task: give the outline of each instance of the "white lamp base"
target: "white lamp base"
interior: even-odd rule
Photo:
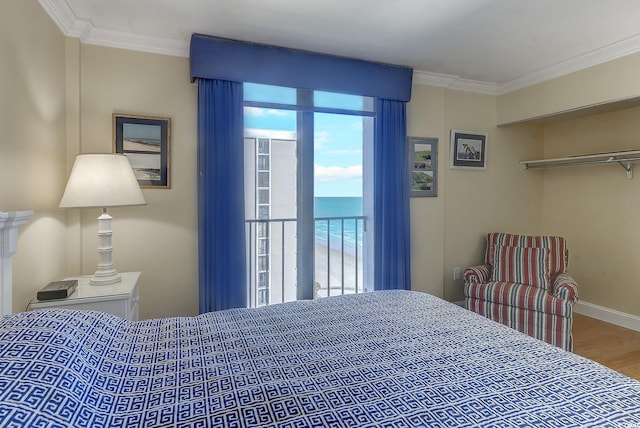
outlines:
[[[121,281],[121,277],[119,273],[114,270],[114,274],[108,275],[103,275],[97,271],[90,279],[90,284],[99,286],[104,285],[108,285],[117,283]]]
[[[90,280],[90,285],[108,285],[120,282],[121,280],[120,274],[117,272],[112,261],[112,246],[111,242],[112,234],[111,223],[112,217],[107,213],[105,208],[102,213],[98,218],[98,231],[99,243],[98,252],[99,258],[98,269]]]

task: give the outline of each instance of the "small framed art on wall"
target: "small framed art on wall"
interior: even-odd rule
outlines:
[[[487,133],[451,129],[451,136],[450,169],[486,170],[487,138]]]
[[[113,113],[113,153],[121,153],[127,156],[135,173],[138,182],[142,188],[170,188],[170,139],[171,119],[167,117],[132,115]]]
[[[434,138],[422,138],[408,137],[409,149],[410,196],[437,196],[437,144],[438,140]]]

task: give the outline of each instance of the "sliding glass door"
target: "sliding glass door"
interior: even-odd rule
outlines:
[[[373,122],[372,103],[368,98],[261,85],[245,84],[245,184],[247,247],[247,266],[251,307],[287,301],[366,291],[366,284],[371,284],[372,234],[372,183],[371,174]]]

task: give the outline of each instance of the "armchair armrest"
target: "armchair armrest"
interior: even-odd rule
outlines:
[[[471,267],[465,269],[463,277],[465,284],[475,283],[480,284],[488,282],[490,278],[491,274],[491,265],[487,264],[480,265]]]
[[[554,279],[552,286],[553,296],[561,299],[570,301],[574,303],[578,301],[578,286],[574,279],[571,276],[571,275],[565,272],[557,275]]]

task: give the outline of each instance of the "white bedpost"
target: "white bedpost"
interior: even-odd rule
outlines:
[[[12,307],[12,267],[11,258],[17,250],[17,245],[18,227],[26,223],[33,214],[33,211],[0,212],[0,316],[4,316],[13,312]]]

